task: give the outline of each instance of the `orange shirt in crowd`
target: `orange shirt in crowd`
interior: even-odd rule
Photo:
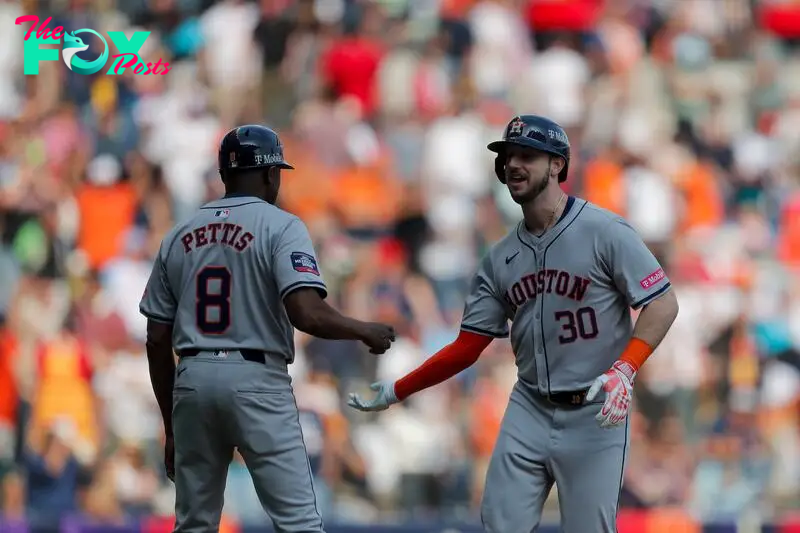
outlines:
[[[724,221],[724,205],[713,169],[709,165],[698,163],[686,168],[679,178],[678,184],[684,198],[685,208],[682,224],[682,230],[687,231],[703,227],[717,227]]]
[[[491,456],[496,440],[499,434],[506,403],[498,402],[498,399],[506,397],[505,391],[500,391],[498,386],[492,381],[487,379],[479,382],[475,389],[472,405],[472,415],[471,438],[476,457],[487,458]]]
[[[295,169],[290,171],[286,171],[282,180],[279,196],[279,203],[282,208],[299,217],[308,225],[313,225],[315,220],[327,214],[330,204],[332,192],[332,179],[329,172],[309,158],[300,158],[296,161],[292,159]]]
[[[788,201],[780,220],[780,231],[777,248],[779,259],[789,266],[795,268],[800,268],[800,194],[794,198]]]
[[[340,215],[345,226],[349,228],[382,227],[389,224],[395,220],[400,206],[401,192],[397,183],[391,178],[386,176],[378,165],[352,168],[343,172],[339,177],[334,180],[332,198],[332,206]]]
[[[136,205],[136,197],[134,189],[127,183],[120,183],[110,186],[97,186],[85,184],[80,187],[76,195],[80,218],[77,247],[87,254],[90,267],[94,269],[100,268],[109,260],[118,255],[122,249],[124,236],[134,221]]]
[[[17,407],[19,398],[14,371],[14,364],[17,354],[17,343],[15,338],[10,331],[4,329],[0,329],[0,425],[5,425],[14,426],[16,419]]]
[[[40,427],[49,427],[55,420],[63,417],[69,419],[74,423],[80,437],[88,443],[96,445],[98,436],[95,417],[94,400],[91,383],[92,372],[87,348],[84,343],[68,335],[63,335],[55,339],[41,344],[37,354],[38,381],[33,404],[33,423]]]
[[[585,199],[601,207],[609,210],[621,216],[625,216],[626,192],[623,176],[623,168],[618,164],[610,159],[600,156],[588,162],[584,174],[584,191]]]

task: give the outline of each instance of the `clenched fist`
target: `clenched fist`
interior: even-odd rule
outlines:
[[[370,353],[377,354],[383,354],[391,347],[391,343],[395,341],[396,337],[394,327],[380,323],[365,323],[361,332],[360,340],[370,348]]]

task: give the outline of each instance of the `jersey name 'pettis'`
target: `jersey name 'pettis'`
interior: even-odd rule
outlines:
[[[186,233],[181,237],[181,241],[184,247],[184,252],[188,254],[194,249],[203,247],[209,244],[221,244],[233,247],[237,252],[243,252],[251,244],[255,237],[251,232],[243,230],[241,226],[229,223],[210,223],[204,226],[198,227]]]

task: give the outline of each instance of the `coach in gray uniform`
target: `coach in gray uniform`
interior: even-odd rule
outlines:
[[[287,366],[294,360],[293,327],[319,338],[362,340],[374,354],[384,353],[396,338],[392,326],[362,322],[341,315],[324,302],[327,293],[308,231],[300,219],[274,206],[280,186],[281,170],[294,168],[285,161],[281,142],[275,132],[260,125],[244,125],[227,132],[219,147],[219,168],[226,190],[225,197],[203,206],[194,217],[171,230],[163,240],[139,308],[147,318],[147,352],[152,382],[166,431],[165,467],[176,488],[176,532],[208,533],[219,529],[227,471],[235,448],[239,450],[252,477],[261,503],[278,532],[322,532],[324,527],[316,506],[313,485]],[[172,349],[180,356],[176,369]]]
[[[364,411],[379,410],[457,374],[475,362],[493,338],[510,336],[518,372],[487,474],[481,514],[486,531],[493,533],[529,533],[537,530],[544,502],[554,483],[558,486],[562,533],[615,533],[617,504],[627,450],[627,423],[635,374],[666,333],[677,315],[678,305],[665,272],[631,226],[619,216],[563,192],[559,184],[567,179],[570,151],[568,136],[559,125],[544,117],[525,115],[514,118],[507,126],[502,140],[491,143],[488,148],[496,153],[495,173],[522,209],[524,220],[489,250],[475,276],[466,304],[458,338],[408,375],[394,383],[372,384],[378,395],[368,402],[353,393],[349,405]],[[634,328],[630,309],[642,309]]]

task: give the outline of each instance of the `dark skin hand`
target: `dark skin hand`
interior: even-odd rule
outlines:
[[[308,334],[319,338],[341,340],[359,340],[370,348],[370,353],[377,354],[384,354],[396,339],[395,331],[392,326],[375,322],[364,322],[344,316],[327,304],[317,290],[312,288],[300,288],[288,294],[284,299],[284,305],[290,320],[294,327]]]
[[[151,382],[162,417],[165,430],[165,468],[167,477],[174,482],[175,473],[174,458],[174,439],[172,425],[172,410],[175,364],[172,346],[172,325],[158,322],[148,319],[146,348]]]
[[[396,334],[392,326],[374,322],[363,322],[344,316],[324,302],[319,292],[311,288],[300,288],[287,295],[283,301],[291,322],[297,329],[319,338],[343,340],[359,340],[369,347],[371,354],[384,354],[396,339]],[[148,319],[146,345],[151,382],[161,412],[165,430],[165,466],[167,477],[174,481],[175,472],[174,459],[174,439],[172,427],[172,411],[175,364],[172,346],[172,325],[158,322]]]
[[[370,352],[377,355],[385,353],[396,338],[394,328],[385,324],[359,321],[343,315],[324,302],[322,294],[316,289],[308,287],[300,287],[284,297],[284,305],[291,323],[296,329],[318,338],[334,340],[360,340],[370,348]],[[226,194],[242,194],[256,196],[274,205],[280,188],[281,178],[281,169],[276,166],[238,172],[226,171],[222,177],[225,184]]]

